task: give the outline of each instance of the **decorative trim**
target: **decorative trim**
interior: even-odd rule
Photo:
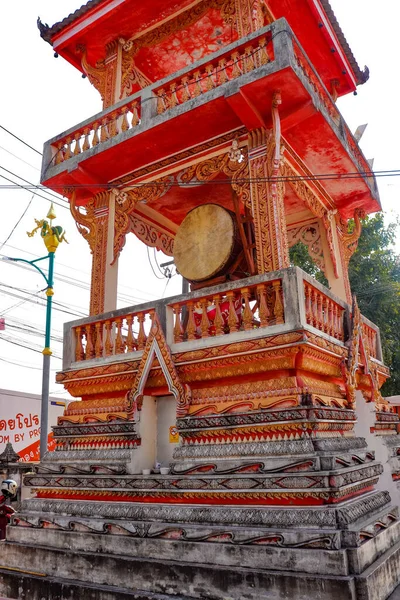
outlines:
[[[162,371],[167,383],[169,391],[173,394],[177,402],[177,415],[182,416],[186,415],[189,408],[191,396],[191,391],[188,385],[182,385],[177,372],[159,320],[157,314],[153,313],[151,316],[152,320],[152,326],[146,342],[142,357],[131,392],[129,394],[129,402],[136,404],[138,411],[140,408],[140,403],[142,399],[145,384],[147,380],[152,367],[154,358],[157,358]]]

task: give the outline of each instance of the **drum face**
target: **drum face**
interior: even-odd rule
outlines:
[[[238,238],[235,215],[221,206],[214,204],[204,204],[190,211],[181,224],[176,235],[174,243],[174,257],[176,268],[185,279],[195,282],[201,282],[222,274],[228,269],[237,256]]]

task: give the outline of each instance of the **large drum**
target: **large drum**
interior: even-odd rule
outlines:
[[[174,244],[174,257],[176,268],[183,277],[192,282],[203,282],[228,273],[241,250],[240,237],[238,231],[235,214],[216,204],[204,204],[190,211],[181,224],[176,234]]]

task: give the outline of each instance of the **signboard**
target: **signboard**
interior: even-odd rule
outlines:
[[[14,449],[21,457],[21,461],[25,462],[32,461],[38,461],[40,458],[39,446],[40,442],[40,420],[41,398],[37,395],[5,390],[0,390],[0,453],[3,452],[7,443],[10,441]],[[48,445],[48,450],[54,450],[55,444],[51,430],[51,426],[57,424],[57,417],[62,415],[66,404],[65,402],[53,397],[49,399],[49,412]]]

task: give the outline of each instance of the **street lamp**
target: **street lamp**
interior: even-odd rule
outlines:
[[[4,260],[26,263],[35,268],[42,276],[46,283],[46,294],[47,298],[46,311],[45,340],[45,346],[43,350],[42,394],[41,399],[41,419],[40,442],[40,458],[42,459],[47,450],[48,434],[49,381],[50,377],[50,359],[52,352],[50,348],[52,300],[54,293],[53,289],[54,277],[54,264],[55,252],[59,244],[63,241],[68,243],[65,237],[65,232],[61,226],[52,226],[52,222],[56,217],[54,207],[52,203],[46,218],[50,220],[50,224],[46,219],[39,220],[35,220],[37,226],[31,232],[27,232],[28,237],[32,237],[40,228],[40,234],[48,251],[48,255],[31,261],[22,258],[4,257]],[[47,259],[49,260],[47,276],[37,263]]]

